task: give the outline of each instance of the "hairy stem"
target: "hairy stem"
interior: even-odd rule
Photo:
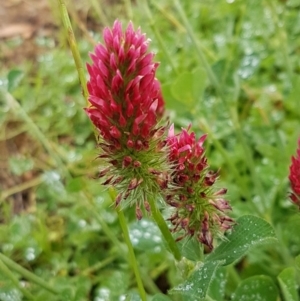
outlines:
[[[123,212],[118,206],[116,209],[118,216],[119,222],[123,233],[124,239],[128,249],[129,255],[129,260],[134,272],[137,283],[140,296],[142,300],[142,301],[146,301],[147,300],[146,295],[138,265],[130,238],[128,229],[126,219]],[[115,190],[111,188],[109,191],[112,200],[115,200],[116,196],[116,194]]]

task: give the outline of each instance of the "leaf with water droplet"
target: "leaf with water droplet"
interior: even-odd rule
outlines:
[[[141,301],[141,299],[139,295],[135,292],[131,292],[133,293],[129,293],[126,297],[125,301]]]
[[[236,220],[236,224],[229,235],[227,237],[213,252],[209,254],[205,260],[206,262],[224,260],[224,265],[228,265],[238,260],[246,254],[254,246],[276,241],[276,236],[274,231],[270,224],[264,220],[258,217],[250,215],[245,215]]]
[[[199,261],[203,260],[202,255],[203,257],[203,249],[201,244],[199,244],[199,241],[194,237],[190,238],[186,238],[177,243],[180,249],[182,256],[183,256],[188,259],[194,261]]]
[[[220,267],[216,272],[209,287],[208,294],[211,298],[212,299],[216,301],[223,301],[224,299],[226,285],[227,279],[227,271],[225,267]]]
[[[278,296],[278,291],[276,286],[271,278],[263,275],[255,276],[246,279],[240,283],[232,297],[232,301],[270,301],[276,301]]]
[[[156,224],[153,221],[146,218],[141,219],[143,220],[132,222],[129,227],[129,232],[131,241],[135,249],[136,249],[153,253],[160,253],[163,248],[163,242],[160,231]]]
[[[285,269],[278,275],[278,281],[285,301],[299,301],[298,293],[297,292],[296,273],[294,268],[293,267],[289,267]]]
[[[191,274],[191,275],[185,282],[181,284],[169,291],[169,293],[174,294],[179,294],[185,297],[185,301],[187,297],[190,300],[200,300],[205,298],[207,291],[216,272],[219,266],[223,264],[223,261],[211,261],[209,262],[201,263],[199,268]]]

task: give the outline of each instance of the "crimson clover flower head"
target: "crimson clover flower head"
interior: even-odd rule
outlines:
[[[167,159],[164,150],[164,138],[165,128],[159,124],[163,116],[164,110],[164,103],[159,82],[155,76],[158,63],[153,62],[154,53],[148,52],[149,41],[140,29],[134,30],[132,23],[123,31],[121,24],[117,19],[111,29],[106,27],[103,32],[104,43],[96,45],[94,52],[91,54],[92,64],[86,64],[90,78],[87,85],[90,105],[86,110],[87,114],[99,133],[100,158],[103,166],[98,177],[103,179],[102,184],[115,187],[119,194],[116,199],[116,206],[120,203],[124,205],[136,203],[136,214],[139,219],[142,215],[140,205],[144,202],[144,208],[149,209],[145,194],[147,190],[151,195],[159,192],[159,180],[163,177],[161,172],[167,168],[166,163]],[[152,171],[160,170],[158,174]]]
[[[203,135],[197,140],[194,132],[189,133],[189,129],[182,129],[181,134],[175,135],[174,131],[174,126],[171,125],[167,139],[167,144],[169,148],[169,159],[173,166],[173,170],[170,181],[175,189],[166,196],[166,202],[174,208],[174,213],[169,219],[173,226],[172,232],[179,232],[184,233],[177,240],[190,236],[191,237],[195,236],[202,244],[206,245],[209,249],[213,249],[213,240],[214,236],[221,237],[224,232],[232,227],[234,221],[225,213],[232,208],[224,197],[227,191],[225,188],[216,190],[214,185],[218,177],[218,172],[210,171],[205,154],[205,150],[203,144],[207,135]]]
[[[105,28],[103,34],[104,44],[98,44],[95,48],[95,53],[91,54],[93,65],[86,64],[90,77],[87,85],[89,93],[89,101],[91,105],[86,111],[91,120],[99,131],[105,141],[109,144],[112,149],[118,149],[126,146],[133,149],[139,150],[148,148],[149,139],[154,135],[156,126],[164,111],[164,103],[159,82],[155,77],[155,73],[159,63],[153,62],[154,53],[148,53],[148,46],[149,42],[139,29],[135,31],[131,22],[123,33],[120,21],[115,21],[112,29]]]
[[[292,193],[290,194],[290,198],[294,204],[296,204],[299,208],[300,210],[300,139],[299,137],[298,143],[298,147],[296,156],[292,156],[291,160],[292,162],[290,166],[290,169],[289,178],[292,190]]]

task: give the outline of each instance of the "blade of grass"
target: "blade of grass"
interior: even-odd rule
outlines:
[[[42,279],[34,274],[30,272],[4,255],[5,254],[0,253],[0,261],[4,263],[9,269],[13,270],[23,276],[23,277],[45,289],[50,292],[57,295],[60,294],[60,291],[54,287],[53,287],[47,282]]]
[[[83,95],[87,103],[87,105],[89,105],[88,98],[88,94],[86,82],[86,77],[81,58],[77,45],[75,37],[69,17],[65,2],[62,0],[58,0],[59,4],[59,8],[66,33],[68,40],[72,53],[76,67],[78,73],[79,79],[81,86]]]
[[[5,265],[1,259],[0,260],[0,271],[9,279],[10,279],[13,284],[21,291],[24,296],[30,300],[35,300],[34,296],[32,294],[22,287],[19,281],[6,265]]]

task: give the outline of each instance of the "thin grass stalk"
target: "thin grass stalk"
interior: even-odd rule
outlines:
[[[0,261],[4,263],[9,269],[14,271],[18,273],[25,278],[34,283],[38,285],[51,293],[56,295],[60,294],[60,291],[54,287],[53,287],[47,282],[42,279],[34,274],[30,272],[4,255],[5,254],[0,253]]]
[[[19,281],[6,265],[0,259],[0,270],[4,276],[5,275],[8,279],[10,279],[12,283],[16,286],[27,299],[31,300],[35,300],[34,296],[28,291],[22,287]]]
[[[9,92],[5,92],[4,96],[7,103],[8,103],[9,107],[11,107],[13,112],[20,115],[23,120],[27,125],[32,135],[38,139],[49,154],[55,161],[56,164],[62,168],[65,175],[65,176],[69,176],[69,172],[65,167],[64,169],[64,164],[60,157],[53,149],[53,148],[46,137],[45,136],[34,122],[27,113],[18,102]]]
[[[72,27],[67,9],[64,0],[58,0],[59,4],[59,8],[66,33],[67,37],[72,53],[78,74],[80,83],[81,85],[83,95],[86,101],[87,105],[89,105],[88,98],[88,92],[86,82],[86,77],[81,58],[77,45],[74,33]]]

